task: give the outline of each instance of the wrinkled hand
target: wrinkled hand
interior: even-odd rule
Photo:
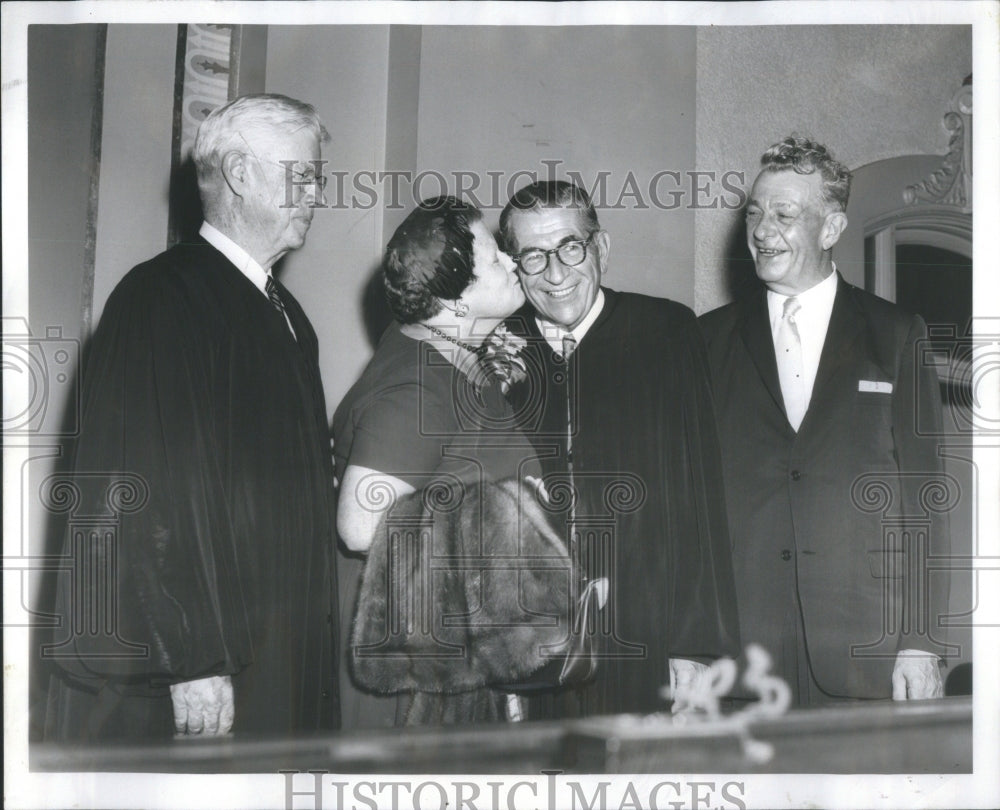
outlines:
[[[211,736],[227,734],[231,730],[234,720],[234,699],[231,679],[229,675],[210,677],[171,685],[171,694],[173,705],[175,729],[178,734]]]
[[[691,700],[691,696],[700,680],[708,676],[709,669],[707,665],[692,660],[680,658],[670,658],[669,663],[670,691],[673,700],[671,710],[673,714],[693,711],[696,707]]]
[[[897,655],[892,675],[892,698],[897,701],[939,698],[944,696],[943,682],[941,677],[937,656],[920,650],[907,649],[900,651]]]

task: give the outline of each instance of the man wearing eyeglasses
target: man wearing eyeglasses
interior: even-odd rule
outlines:
[[[177,245],[128,273],[110,296],[91,343],[83,379],[83,417],[75,461],[82,513],[105,514],[118,477],[133,482],[138,495],[125,505],[111,546],[92,540],[65,547],[76,568],[60,577],[57,608],[65,629],[53,648],[62,670],[53,680],[48,738],[85,741],[226,734],[284,735],[339,725],[333,631],[337,624],[331,565],[332,464],[316,336],[299,303],[272,275],[277,260],[303,245],[322,194],[320,143],[329,136],[312,106],[281,95],[244,96],[212,112],[201,125],[192,151],[205,218],[197,240]]]
[[[500,225],[505,247],[515,259],[528,304],[512,321],[512,329],[528,338],[526,356],[529,378],[510,392],[518,417],[539,451],[555,520],[565,526],[570,548],[581,558],[590,578],[607,577],[611,586],[597,631],[602,658],[595,681],[531,700],[529,717],[565,717],[622,712],[650,712],[664,709],[662,687],[671,684],[675,711],[683,705],[693,684],[713,658],[738,653],[737,625],[719,450],[714,427],[705,350],[693,312],[678,303],[601,287],[610,256],[610,235],[602,229],[586,191],[566,181],[546,181],[526,186],[513,196],[501,214]],[[566,499],[567,486],[577,495]]]

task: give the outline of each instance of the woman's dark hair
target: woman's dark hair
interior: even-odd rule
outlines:
[[[383,269],[383,280],[388,304],[397,320],[403,324],[415,323],[440,313],[442,300],[454,300],[460,297],[474,277],[473,234],[469,228],[483,217],[480,210],[451,196],[442,196],[421,202],[395,231],[387,246]]]

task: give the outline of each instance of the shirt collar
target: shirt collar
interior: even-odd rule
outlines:
[[[571,334],[578,344],[581,341],[602,312],[605,302],[604,290],[599,288],[598,294],[593,305],[584,319],[572,330],[567,330],[562,327],[543,320],[536,316],[536,324],[548,344],[557,352],[562,352],[563,348],[562,341],[563,337]]]
[[[206,220],[201,226],[199,233],[207,242],[218,250],[252,282],[263,294],[267,295],[266,284],[269,272],[265,270],[242,248]]]
[[[835,263],[832,272],[825,278],[806,291],[790,296],[767,290],[767,297],[769,318],[773,327],[783,316],[784,302],[794,296],[801,305],[803,310],[832,309],[833,302],[836,294],[838,276]]]

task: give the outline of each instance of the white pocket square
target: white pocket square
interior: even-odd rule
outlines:
[[[893,390],[893,383],[885,381],[858,380],[858,392],[865,392],[891,394]]]

